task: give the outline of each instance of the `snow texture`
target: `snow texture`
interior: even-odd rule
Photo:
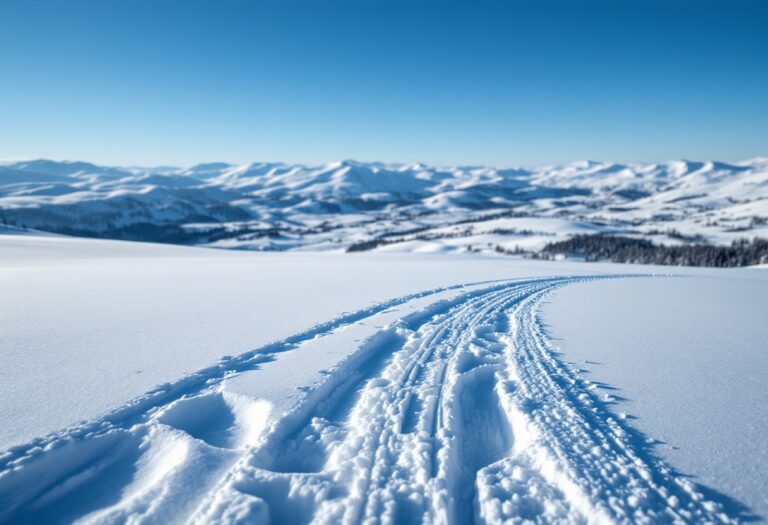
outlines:
[[[719,278],[689,276],[660,279],[626,279],[608,282],[595,282],[560,290],[544,309],[544,317],[565,361],[580,369],[617,414],[631,414],[633,426],[657,442],[656,450],[678,468],[699,482],[722,491],[747,505],[746,515],[768,516],[768,499],[764,490],[768,485],[768,447],[764,438],[768,433],[768,351],[768,274],[764,271],[725,273]]]
[[[558,354],[540,314],[541,305],[562,289],[674,281],[650,267],[520,261],[474,256],[437,258],[375,254],[363,256],[252,254],[54,237],[9,235],[0,237],[4,353],[2,422],[8,448],[0,456],[0,521],[18,523],[468,523],[738,522],[749,517],[745,509],[673,468],[613,405],[602,390]],[[763,270],[686,270],[689,279],[738,279]],[[134,374],[139,365],[149,373]]]

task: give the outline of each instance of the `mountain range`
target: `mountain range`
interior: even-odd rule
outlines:
[[[649,164],[623,164],[583,161],[563,165],[503,169],[475,166],[445,168],[425,165],[345,161],[316,166],[276,163],[229,164],[208,163],[186,168],[129,168],[99,166],[91,163],[38,160],[0,164],[0,221],[6,225],[73,235],[257,250],[414,251],[536,252],[549,242],[578,234],[599,233],[636,237],[667,245],[694,243],[724,244],[745,237],[768,237],[768,157],[735,163],[678,161]]]

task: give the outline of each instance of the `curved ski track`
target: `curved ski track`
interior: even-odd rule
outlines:
[[[658,459],[628,426],[610,411],[604,393],[558,360],[537,314],[540,302],[559,286],[602,277],[559,277],[489,283],[405,316],[358,345],[321,383],[308,386],[300,402],[285,414],[270,415],[268,402],[227,392],[226,378],[251,370],[310,339],[329,335],[391,308],[448,288],[400,298],[340,318],[264,348],[235,357],[152,392],[105,417],[17,447],[0,456],[0,522],[170,523],[523,523],[634,523],[733,522],[718,502],[709,501],[697,487]]]

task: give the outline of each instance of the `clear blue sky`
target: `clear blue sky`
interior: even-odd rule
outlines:
[[[644,0],[491,2],[336,0],[277,1],[115,0],[0,0],[0,159],[42,157],[120,164],[187,164],[220,160],[236,162],[263,160],[313,163],[347,158],[449,164],[531,165],[580,159],[652,161],[676,158],[735,160],[768,154],[768,0]]]

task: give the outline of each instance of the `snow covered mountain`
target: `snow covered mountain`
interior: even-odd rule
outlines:
[[[207,163],[184,169],[104,167],[82,162],[29,161],[0,165],[0,220],[6,224],[69,234],[259,250],[515,251],[538,251],[548,242],[575,234],[601,232],[644,238],[663,245],[702,242],[724,244],[743,237],[768,237],[768,157],[737,163],[674,161],[657,164],[614,164],[589,161],[527,169],[498,169],[486,167],[437,168],[420,164],[402,165],[346,161],[311,167],[278,163],[245,164]]]

